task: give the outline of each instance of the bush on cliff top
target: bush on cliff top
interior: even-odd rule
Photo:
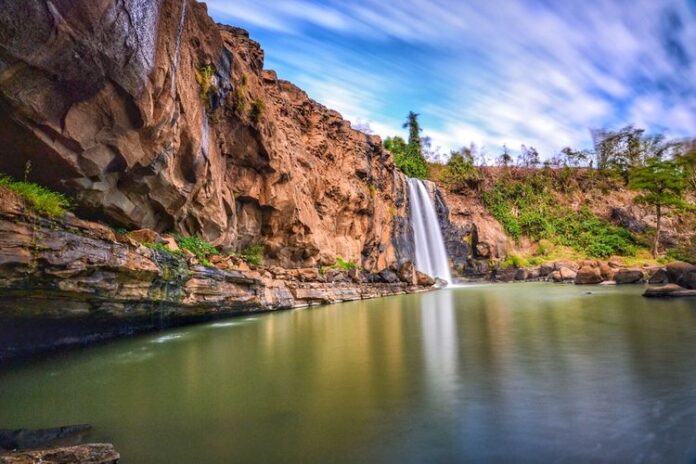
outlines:
[[[20,196],[29,203],[32,208],[38,213],[50,217],[57,217],[62,215],[70,208],[71,204],[69,200],[62,194],[55,192],[37,184],[28,182],[16,181],[7,176],[0,174],[0,186],[7,188]]]

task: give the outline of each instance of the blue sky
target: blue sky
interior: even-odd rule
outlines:
[[[379,0],[208,0],[209,13],[219,22],[244,27],[266,52],[266,66],[306,90],[312,98],[338,111],[357,126],[367,124],[382,137],[406,132],[400,127],[410,109],[420,113],[424,130],[444,152],[474,142],[494,157],[503,144],[516,150],[522,144],[535,146],[546,158],[567,145],[583,148],[591,146],[590,128],[618,128],[631,123],[653,132],[662,130],[672,137],[696,136],[696,0],[461,0],[401,0],[397,2]]]

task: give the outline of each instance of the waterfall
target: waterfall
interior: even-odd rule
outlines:
[[[414,232],[415,250],[416,257],[415,262],[416,269],[433,277],[439,278],[452,283],[447,254],[436,212],[425,184],[420,179],[409,179],[409,186],[408,190],[410,205],[410,216]]]

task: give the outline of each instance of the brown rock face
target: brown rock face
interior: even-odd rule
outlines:
[[[289,267],[302,267],[333,263],[336,255],[363,264],[368,270],[378,270],[413,258],[402,255],[410,242],[404,178],[394,168],[392,156],[383,150],[379,139],[354,130],[339,114],[312,101],[300,89],[263,70],[263,50],[240,29],[215,25],[203,5],[192,0],[115,1],[109,0],[78,0],[67,2],[28,0],[4,3],[0,21],[0,170],[22,179],[26,161],[31,161],[30,179],[63,191],[75,198],[80,212],[107,219],[115,225],[200,235],[222,247],[239,250],[250,244],[263,243],[269,262]]]

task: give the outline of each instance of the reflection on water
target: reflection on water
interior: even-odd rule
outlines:
[[[639,288],[587,288],[523,284],[454,289],[230,320],[136,338],[81,351],[0,373],[0,428],[43,427],[86,422],[96,426],[90,440],[114,442],[127,463],[234,462],[689,462],[696,454],[696,301],[652,301],[641,298]]]

